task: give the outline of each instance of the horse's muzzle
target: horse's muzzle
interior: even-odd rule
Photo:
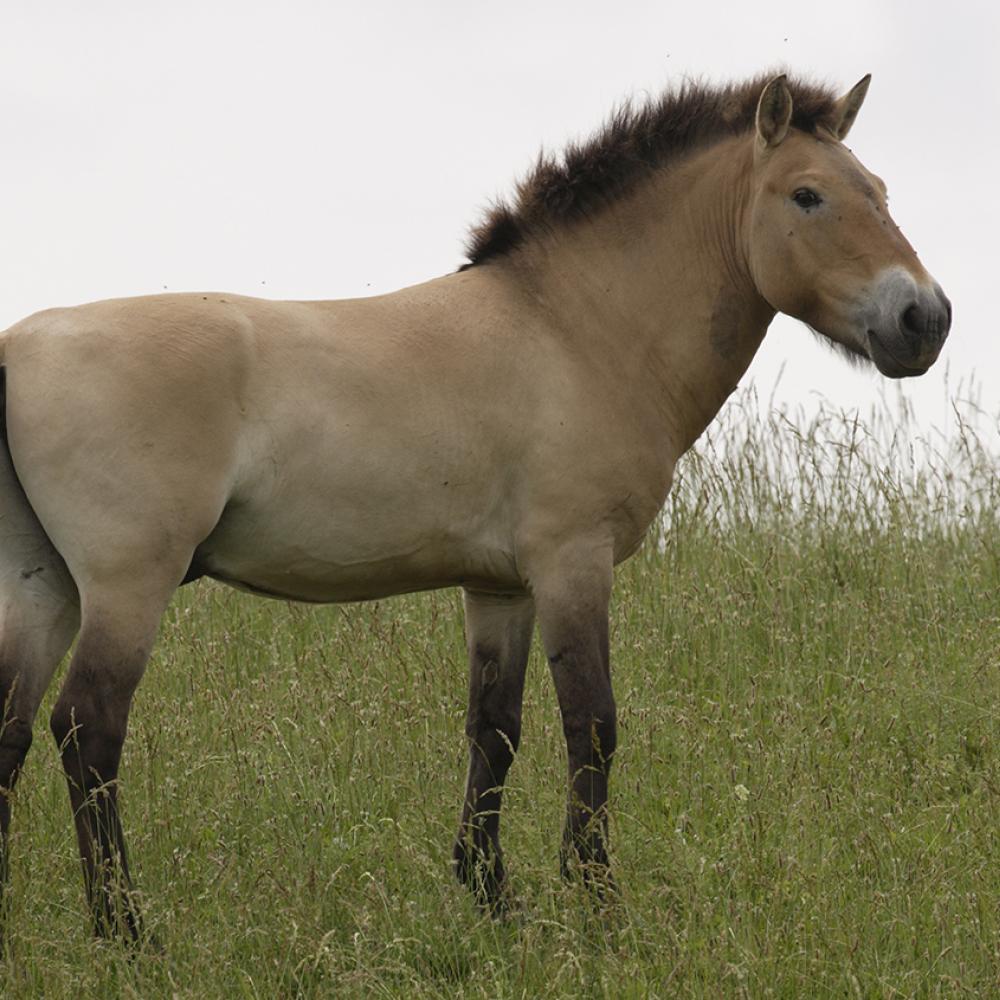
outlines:
[[[867,351],[871,359],[882,374],[895,379],[924,374],[937,358],[950,330],[952,315],[951,303],[937,284],[919,285],[905,272],[893,271],[883,279],[873,308],[866,310]]]

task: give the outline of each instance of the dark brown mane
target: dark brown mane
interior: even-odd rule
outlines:
[[[775,74],[766,74],[745,82],[716,87],[690,82],[640,106],[627,103],[615,109],[603,127],[587,141],[570,144],[560,156],[543,153],[531,172],[517,184],[514,204],[499,199],[492,205],[482,222],[472,229],[466,246],[467,268],[507,254],[525,242],[531,235],[580,218],[625,194],[653,170],[674,161],[695,149],[753,129],[758,99],[765,85]],[[813,133],[830,118],[838,95],[826,87],[798,79],[787,79],[793,98],[793,127]]]

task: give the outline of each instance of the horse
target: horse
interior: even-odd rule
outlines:
[[[452,859],[455,872],[489,913],[502,913],[510,896],[499,838],[500,797],[519,743],[524,675],[536,620],[556,691],[567,751],[568,797],[560,859],[602,893],[614,892],[607,845],[608,781],[618,737],[610,667],[608,612],[614,566],[635,552],[664,504],[676,462],[701,434],[741,379],[777,311],[798,319],[843,352],[893,378],[920,375],[936,360],[951,326],[951,305],[889,215],[885,184],[843,144],[868,91],[869,75],[845,93],[783,74],[720,85],[687,82],[642,105],[625,104],[592,137],[539,160],[509,200],[496,201],[470,233],[466,263],[448,275],[385,295],[338,301],[271,301],[226,294],[173,294],[104,301],[37,313],[0,334],[3,389],[0,493],[0,833],[6,870],[12,793],[29,749],[37,707],[62,657],[77,640],[51,719],[69,790],[90,913],[96,933],[137,941],[145,934],[129,871],[119,807],[119,764],[130,707],[166,607],[178,586],[204,576],[261,595],[301,602],[352,602],[435,588],[463,587],[469,672],[467,782]]]

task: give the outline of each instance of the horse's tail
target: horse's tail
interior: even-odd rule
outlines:
[[[67,567],[40,523],[16,472],[9,447],[6,387],[6,358],[7,334],[0,331],[0,752],[0,788],[11,789],[32,741],[32,724],[40,701],[55,668],[73,639],[79,618],[77,592]]]
[[[8,451],[7,441],[6,412],[6,363],[5,358],[7,337],[5,331],[0,333],[0,446],[4,453]]]
[[[76,601],[76,591],[64,562],[42,525],[26,493],[14,464],[9,437],[7,378],[9,366],[6,361],[7,332],[0,332],[0,718],[2,722],[5,658],[15,653],[28,664],[35,655],[50,668],[64,653],[63,636],[67,626],[61,619],[65,605]],[[75,632],[74,613],[68,619]],[[4,777],[0,773],[0,788]]]
[[[8,330],[0,332],[0,447],[5,452],[7,451],[6,404],[6,351]]]

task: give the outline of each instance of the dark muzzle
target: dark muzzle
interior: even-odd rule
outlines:
[[[951,303],[938,286],[914,289],[914,296],[892,317],[886,317],[886,322],[868,327],[869,354],[882,373],[890,377],[898,378],[923,374],[934,362],[938,356],[950,330],[952,315]]]

